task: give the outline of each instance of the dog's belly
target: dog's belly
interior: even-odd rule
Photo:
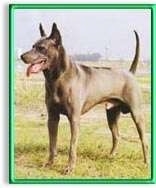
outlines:
[[[87,112],[92,108],[98,104],[102,103],[105,109],[109,110],[110,109],[116,106],[119,106],[120,104],[120,102],[118,101],[113,100],[109,99],[101,99],[101,100],[94,102],[96,101],[92,102],[94,101],[87,101],[85,102],[81,111],[81,114],[85,114]]]
[[[85,103],[82,109],[81,113],[82,115],[89,111],[89,110],[98,104],[102,103],[104,107],[104,109],[109,110],[113,108],[118,106],[119,108],[120,106],[120,111],[124,114],[126,114],[130,112],[130,109],[128,105],[122,101],[121,100],[112,98],[113,99],[102,100],[96,103],[88,102]]]

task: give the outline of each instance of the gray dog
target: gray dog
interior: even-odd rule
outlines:
[[[56,147],[58,127],[60,116],[62,114],[66,115],[70,123],[71,135],[68,165],[65,170],[65,173],[69,173],[74,169],[76,162],[76,153],[78,140],[80,121],[80,116],[88,111],[97,104],[103,103],[106,110],[108,124],[112,134],[112,139],[113,145],[110,154],[113,155],[117,147],[119,134],[118,133],[118,128],[117,123],[121,112],[125,114],[130,113],[135,124],[141,141],[144,159],[144,162],[147,163],[147,145],[145,139],[145,124],[144,117],[141,106],[141,93],[137,83],[133,75],[135,73],[139,56],[139,37],[136,31],[134,31],[136,38],[136,52],[131,66],[129,72],[124,71],[114,70],[112,68],[102,67],[90,67],[73,63],[67,55],[62,43],[62,38],[56,24],[53,23],[51,34],[47,37],[41,24],[39,26],[41,37],[33,46],[31,50],[21,55],[21,59],[27,64],[29,64],[27,71],[28,76],[33,73],[37,73],[43,71],[45,78],[45,83],[46,95],[45,100],[47,108],[48,116],[49,144],[49,158],[46,166],[50,165],[54,162],[54,158],[56,154]]]

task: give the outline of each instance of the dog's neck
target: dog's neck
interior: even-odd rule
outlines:
[[[55,59],[55,62],[51,62],[51,64],[54,64],[54,66],[47,69],[43,70],[43,73],[47,82],[49,82],[56,81],[60,76],[62,74],[66,71],[71,67],[71,62],[64,49],[62,45],[59,49],[59,54],[58,58]]]

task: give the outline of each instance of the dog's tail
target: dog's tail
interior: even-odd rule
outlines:
[[[135,35],[136,39],[136,48],[135,55],[133,61],[129,70],[132,74],[135,74],[138,63],[140,50],[139,37],[138,33],[134,30]]]

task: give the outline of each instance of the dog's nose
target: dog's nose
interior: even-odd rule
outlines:
[[[22,61],[27,64],[28,62],[28,58],[29,60],[27,53],[24,53],[20,56]]]
[[[32,51],[28,51],[26,52],[22,54],[21,53],[21,57],[20,55],[22,61],[26,64],[29,64],[31,62],[33,62],[31,61],[35,58],[33,58],[33,54]]]
[[[25,61],[24,60],[24,54],[23,54],[20,56],[21,60]]]

